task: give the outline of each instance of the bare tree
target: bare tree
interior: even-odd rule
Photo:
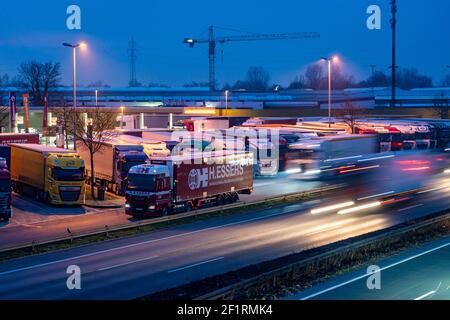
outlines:
[[[267,90],[269,86],[270,76],[268,72],[262,67],[257,67],[253,66],[248,69],[246,77],[246,82],[249,90],[262,91],[263,91]]]
[[[73,109],[68,107],[66,102],[65,101],[61,103],[62,107],[52,108],[52,113],[54,114],[61,129],[61,134],[63,134],[65,143],[67,150],[69,147],[70,137],[73,132],[72,130],[73,128],[73,117],[71,114],[73,111]]]
[[[441,94],[437,95],[433,100],[433,108],[437,116],[441,119],[448,119],[449,117],[449,99],[442,90]]]
[[[4,132],[3,131],[3,128],[6,128],[9,124],[9,107],[7,106],[1,106],[0,109],[0,133]]]
[[[67,122],[74,126],[72,129],[75,138],[78,142],[80,144],[88,150],[90,158],[89,158],[91,170],[90,178],[91,190],[91,195],[94,200],[95,198],[94,190],[95,182],[95,170],[94,155],[98,152],[102,151],[104,142],[110,138],[111,134],[104,131],[114,129],[116,124],[116,114],[111,112],[106,112],[100,108],[95,108],[89,111],[88,116],[90,120],[86,126],[85,119],[84,121],[82,114],[74,112],[69,112],[69,121]]]
[[[294,80],[289,84],[288,89],[303,89],[307,87],[306,80],[304,76],[302,75],[298,76],[296,76]]]
[[[365,115],[366,111],[362,108],[361,107],[354,104],[351,100],[347,100],[345,103],[344,107],[337,110],[336,113],[338,118],[340,118],[347,124],[351,131],[351,133],[355,133],[355,127],[357,122],[361,117]]]
[[[57,86],[60,80],[60,64],[52,62],[41,63],[33,60],[33,61],[26,62],[22,62],[18,70],[19,76],[22,82],[23,86],[29,90],[33,98],[33,105],[42,105],[44,95],[49,92],[49,89]]]
[[[444,79],[441,82],[441,86],[444,87],[450,87],[450,75],[446,75]]]
[[[324,70],[322,65],[318,63],[315,63],[308,66],[305,73],[306,83],[308,87],[314,90],[318,90],[322,88],[324,83],[325,75]]]

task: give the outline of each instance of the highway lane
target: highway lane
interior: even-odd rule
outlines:
[[[52,207],[29,198],[21,196],[14,196],[14,214],[12,219],[7,223],[0,221],[0,248],[8,247],[19,244],[27,244],[37,240],[46,240],[67,235],[67,228],[76,233],[86,232],[103,228],[106,226],[112,227],[122,225],[131,224],[136,221],[130,217],[124,214],[124,209],[105,209]],[[241,201],[250,202],[264,199],[289,193],[311,190],[331,183],[311,181],[306,182],[294,179],[290,175],[282,174],[276,177],[259,179],[255,180],[255,189],[252,195],[240,195]]]
[[[287,300],[404,300],[450,300],[450,236],[415,249],[404,252],[388,259],[373,263],[381,268],[380,274],[380,289],[369,290],[367,286],[367,266],[356,271],[337,277],[297,294],[286,297]]]
[[[145,235],[90,245],[58,252],[16,260],[7,261],[0,264],[0,299],[122,299],[133,298],[229,271],[260,262],[391,226],[432,212],[450,207],[450,199],[446,196],[448,189],[441,189],[422,194],[414,203],[409,203],[400,207],[384,208],[378,212],[367,211],[338,215],[336,211],[314,215],[310,213],[311,208],[323,207],[332,201],[348,200],[348,193],[342,193],[336,198],[288,206],[283,208],[271,209],[184,225]],[[72,292],[66,288],[66,267],[73,264],[80,266],[82,273],[82,290]]]

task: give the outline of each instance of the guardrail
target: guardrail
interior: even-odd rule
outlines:
[[[137,229],[146,226],[163,223],[169,223],[173,221],[200,216],[213,213],[235,209],[242,209],[263,204],[269,201],[286,201],[290,198],[299,198],[336,189],[342,187],[342,184],[335,184],[337,185],[327,186],[309,191],[295,192],[278,196],[265,198],[260,200],[246,202],[242,201],[232,204],[196,210],[190,212],[171,215],[164,217],[155,218],[147,220],[143,220],[122,225],[114,226],[107,226],[86,232],[74,233],[67,227],[67,235],[50,239],[38,241],[36,240],[31,242],[3,248],[0,248],[0,253],[11,251],[27,249],[34,249],[39,246],[52,244],[67,241],[73,242],[74,240],[87,237],[101,235],[107,235],[111,232]]]
[[[312,257],[303,259],[276,269],[253,277],[203,295],[195,298],[194,300],[221,300],[233,297],[234,293],[248,289],[268,279],[274,279],[295,269],[301,268],[306,266],[343,253],[348,250],[354,250],[389,239],[390,237],[397,236],[436,224],[450,219],[450,214],[447,210],[435,213],[436,214],[440,213],[443,215],[437,217],[418,222],[411,225],[400,228],[392,227],[391,230],[343,246],[317,255]]]

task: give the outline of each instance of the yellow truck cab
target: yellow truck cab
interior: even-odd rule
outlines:
[[[76,153],[70,150],[35,144],[11,144],[11,174],[14,191],[20,194],[27,194],[35,197],[36,200],[43,201],[56,205],[80,205],[84,203],[85,195],[85,176],[84,178],[85,167],[84,160]]]

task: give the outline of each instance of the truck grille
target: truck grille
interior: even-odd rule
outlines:
[[[9,194],[7,193],[0,193],[0,209],[6,209],[8,206],[8,200]]]
[[[73,202],[79,201],[78,200],[80,195],[81,189],[78,187],[60,187],[60,197],[62,201]]]

